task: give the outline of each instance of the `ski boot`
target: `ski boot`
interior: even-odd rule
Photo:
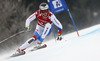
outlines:
[[[60,41],[62,40],[62,35],[60,34],[58,34],[57,40]]]
[[[36,46],[34,48],[38,49],[41,48],[47,47],[47,45],[46,44],[40,45],[43,43],[41,42],[37,42]]]
[[[11,57],[15,57],[18,56],[26,54],[25,53],[24,49],[22,50],[19,49],[17,50],[16,51]]]
[[[41,46],[42,42],[37,42],[35,47],[34,48],[42,47]]]
[[[17,52],[20,53],[25,54],[24,48],[23,50],[18,49]]]

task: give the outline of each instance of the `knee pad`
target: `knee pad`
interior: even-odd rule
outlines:
[[[31,37],[33,38],[28,39],[28,42],[29,44],[35,40],[35,38]]]
[[[37,37],[35,34],[33,37],[36,41]]]

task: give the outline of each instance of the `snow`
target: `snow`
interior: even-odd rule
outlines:
[[[31,47],[30,49],[29,47],[26,51],[28,53],[26,54],[25,55],[13,58],[9,58],[9,55],[12,53],[10,53],[7,55],[1,56],[4,58],[0,58],[1,59],[3,60],[1,61],[100,61],[100,25],[97,25],[93,26],[89,28],[84,29],[79,31],[80,37],[78,37],[76,32],[71,33],[63,36],[64,37],[62,41],[59,41],[51,40],[47,42],[44,43],[47,44],[47,48],[41,49],[36,51],[30,52]]]

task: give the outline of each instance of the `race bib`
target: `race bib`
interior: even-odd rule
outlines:
[[[62,5],[62,4],[60,0],[53,0],[52,3],[55,9],[63,6]]]

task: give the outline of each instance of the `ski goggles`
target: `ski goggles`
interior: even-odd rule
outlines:
[[[42,13],[47,13],[49,11],[47,10],[41,10]]]

